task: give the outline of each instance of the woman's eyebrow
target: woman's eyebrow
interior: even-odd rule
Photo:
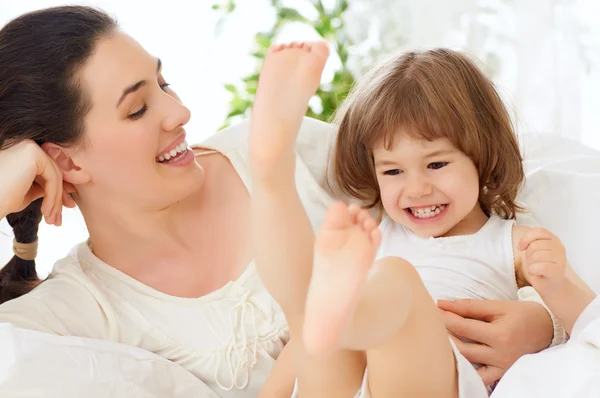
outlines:
[[[127,96],[128,95],[135,92],[148,83],[147,82],[146,80],[142,80],[124,89],[122,94],[117,103],[117,109],[119,106],[124,100]],[[158,75],[161,71],[162,67],[162,63],[159,57],[157,60],[157,73]]]

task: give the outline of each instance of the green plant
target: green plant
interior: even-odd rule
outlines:
[[[340,104],[346,97],[355,80],[347,65],[350,50],[352,43],[345,31],[343,14],[348,7],[348,0],[336,0],[331,7],[325,7],[322,0],[305,0],[313,6],[317,17],[310,19],[293,8],[283,6],[280,0],[271,0],[271,5],[276,13],[276,19],[270,30],[257,33],[254,38],[254,47],[250,54],[257,62],[255,71],[241,78],[241,83],[229,83],[224,86],[232,95],[229,105],[229,110],[222,128],[226,127],[239,118],[248,117],[255,96],[260,70],[265,57],[271,45],[275,41],[282,30],[288,23],[300,23],[311,27],[324,39],[330,43],[332,51],[336,52],[340,60],[341,67],[335,71],[331,82],[321,85],[312,100],[306,115],[324,121],[329,121]],[[220,4],[214,5],[213,9],[224,14],[225,17],[236,10],[235,0],[225,0]]]

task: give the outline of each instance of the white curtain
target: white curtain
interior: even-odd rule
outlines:
[[[600,43],[591,13],[600,14],[600,6],[597,1],[539,0],[353,0],[345,20],[352,38],[357,43],[362,43],[354,51],[353,66],[359,76],[374,62],[373,55],[418,48],[446,46],[467,51],[481,61],[485,70],[496,83],[507,104],[512,111],[520,131],[550,133],[569,137],[600,149],[600,134],[596,131],[600,121],[600,92],[590,87],[600,88],[596,58]]]

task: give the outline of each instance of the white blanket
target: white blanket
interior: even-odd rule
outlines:
[[[600,397],[600,298],[597,298],[582,314],[575,325],[569,342],[537,354],[524,356],[510,369],[498,385],[491,398],[587,398]]]
[[[36,398],[173,398],[219,398],[205,384],[178,365],[154,354],[138,348],[112,342],[85,338],[57,336],[29,330],[19,329],[3,322],[0,326],[0,397],[7,398],[19,397]]]

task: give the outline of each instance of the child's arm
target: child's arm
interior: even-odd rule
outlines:
[[[558,319],[559,323],[564,326],[569,335],[577,319],[586,307],[592,302],[596,295],[578,276],[569,265],[566,258],[565,248],[557,237],[543,228],[530,228],[516,225],[513,230],[513,240],[515,247],[515,269],[518,281],[522,284],[527,283],[534,287],[545,303]]]
[[[280,354],[273,368],[259,394],[258,398],[288,398],[292,396],[296,377],[295,376],[295,372],[292,343],[290,340],[286,345]]]

